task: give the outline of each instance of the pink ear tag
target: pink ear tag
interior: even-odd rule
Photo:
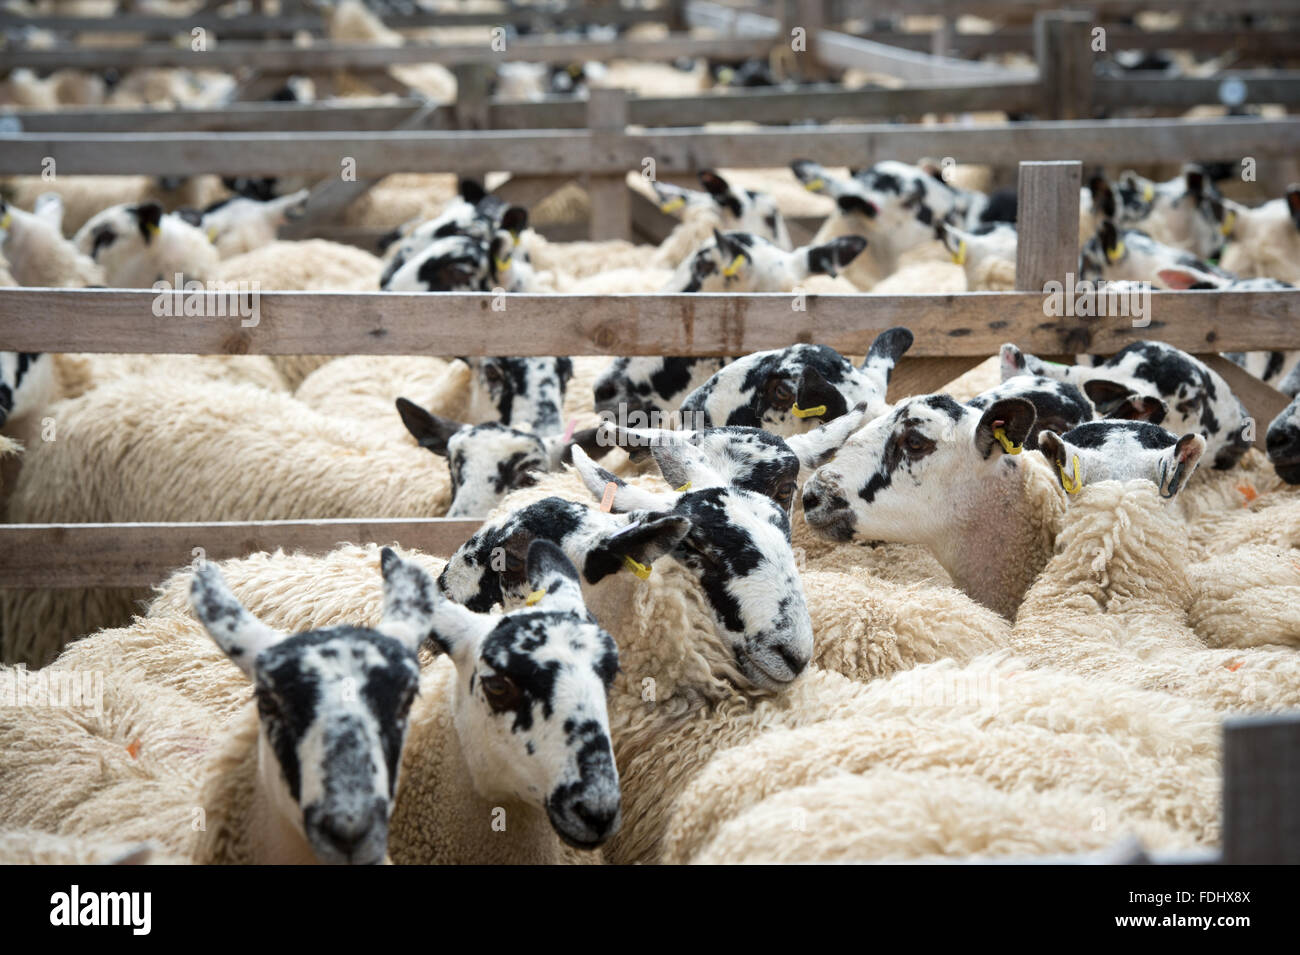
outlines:
[[[611,511],[616,493],[617,489],[616,483],[611,481],[606,484],[600,505],[600,510],[607,513]]]
[[[563,436],[563,442],[566,444],[571,441],[576,425],[576,418],[570,418]]]

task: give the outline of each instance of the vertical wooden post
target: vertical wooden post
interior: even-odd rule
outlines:
[[[798,27],[805,30],[806,50],[800,54],[795,54],[795,60],[800,76],[805,79],[824,80],[828,76],[828,72],[821,62],[818,46],[820,33],[826,28],[826,7],[828,0],[795,0],[793,18],[782,35],[777,38],[777,42],[789,48],[792,41],[791,28]]]
[[[613,175],[587,175],[587,189],[590,200],[590,237],[593,241],[612,239],[629,239],[631,234],[631,204],[624,172]],[[593,140],[593,146],[598,150],[623,136],[627,122],[627,94],[624,89],[590,89],[587,107],[588,126]]]
[[[931,34],[931,47],[930,52],[933,56],[942,57],[949,56],[952,46],[952,39],[954,32],[954,23],[952,17],[945,16],[941,18],[940,26]]]
[[[1300,864],[1300,716],[1290,714],[1225,720],[1223,741],[1223,863],[1228,864]]]
[[[1019,167],[1017,218],[1017,252],[1016,285],[1017,290],[1041,291],[1047,281],[1065,282],[1066,273],[1077,273],[1078,258],[1079,200],[1083,164],[1077,161],[1049,161],[1045,162],[1020,162]]]
[[[1068,120],[1092,118],[1094,52],[1092,48],[1092,15],[1083,12],[1057,11],[1037,14],[1034,21],[1034,47],[1043,101],[1044,118]]]
[[[457,90],[454,113],[458,128],[470,130],[488,128],[490,124],[489,114],[490,104],[489,92],[494,73],[494,67],[488,63],[459,63],[452,67],[457,83]]]

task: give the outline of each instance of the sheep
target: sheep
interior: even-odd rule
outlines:
[[[713,229],[752,233],[770,241],[787,252],[793,248],[783,217],[772,197],[755,190],[735,189],[715,170],[701,170],[698,174],[699,181],[706,188],[704,193],[653,180],[651,185],[659,201],[661,211],[691,220],[707,219]],[[675,267],[677,261],[664,263]]]
[[[1133,229],[1121,229],[1110,219],[1102,221],[1096,234],[1083,245],[1080,255],[1079,281],[1098,282],[1148,282],[1160,288],[1169,288],[1161,274],[1168,270],[1189,268],[1231,279],[1226,272],[1199,259],[1193,254],[1156,241],[1143,232]]]
[[[1093,407],[1081,391],[1071,383],[1039,376],[1017,375],[965,402],[967,406],[983,411],[1000,399],[1015,397],[1022,398],[1034,404],[1036,414],[1034,424],[1024,439],[1024,447],[1032,450],[1038,448],[1040,433],[1045,430],[1064,432],[1093,419]]]
[[[32,206],[40,195],[51,192],[56,193],[62,198],[65,208],[63,224],[69,234],[74,234],[91,218],[109,207],[122,204],[139,205],[153,201],[168,209],[203,208],[231,194],[220,177],[213,175],[191,176],[178,181],[148,176],[91,176],[65,175],[61,173],[53,179],[36,176],[14,177],[8,181],[14,203],[25,208]]]
[[[216,202],[197,214],[198,221],[192,223],[204,231],[224,260],[275,242],[277,229],[288,221],[300,217],[306,210],[309,190],[303,190],[265,201],[236,196]]]
[[[1283,198],[1272,200],[1252,209],[1224,199],[1224,219],[1221,226],[1228,238],[1228,244],[1222,255],[1221,264],[1224,269],[1243,278],[1257,278],[1270,277],[1300,285],[1300,184],[1289,185]]]
[[[902,327],[884,330],[874,339],[861,368],[855,368],[829,346],[803,345],[752,354],[727,365],[683,400],[680,411],[697,427],[736,425],[762,428],[782,435],[795,434],[836,418],[860,402],[867,402],[877,415],[883,408],[890,375],[898,358],[912,345],[912,333]]]
[[[677,409],[685,397],[707,381],[733,359],[726,358],[653,356],[615,358],[596,380],[593,387],[594,409],[597,414],[607,412],[616,416],[622,411],[628,415],[639,412],[645,415],[658,414],[661,420]]]
[[[1193,356],[1158,341],[1141,340],[1127,346],[1097,366],[1056,364],[1022,352],[1010,343],[1002,345],[1002,372],[1004,379],[1027,372],[1073,383],[1083,388],[1100,408],[1109,410],[1104,402],[1115,399],[1127,400],[1127,393],[1161,399],[1167,407],[1164,416],[1152,420],[1178,435],[1193,430],[1205,437],[1214,468],[1222,471],[1233,467],[1252,446],[1253,422],[1224,379]],[[1113,387],[1099,390],[1090,384],[1096,379],[1106,379]]]
[[[1055,468],[1063,488],[1069,493],[1077,493],[1083,486],[1101,481],[1145,478],[1157,484],[1162,498],[1172,498],[1193,474],[1205,449],[1205,440],[1200,434],[1188,433],[1179,437],[1154,424],[1143,421],[1096,421],[1082,424],[1061,434],[1053,430],[1045,431],[1039,437],[1038,448]]]
[[[966,231],[944,221],[940,226],[940,238],[952,256],[953,262],[963,267],[967,281],[967,291],[1014,291],[1017,248],[1017,232],[1014,225],[1007,223],[986,224],[971,231]]]
[[[63,236],[60,228],[63,216],[62,200],[55,194],[47,193],[38,198],[33,212],[27,212],[0,199],[0,248],[7,262],[14,284],[37,287],[85,287],[105,284],[104,270]]]
[[[11,522],[174,521],[436,516],[445,512],[450,501],[450,482],[444,467],[414,445],[371,434],[363,424],[317,414],[289,396],[244,384],[179,382],[163,375],[107,382],[87,394],[58,404],[52,412],[59,424],[59,440],[30,446],[8,504]],[[1,659],[38,665],[48,662],[61,644],[101,627],[124,623],[140,593],[131,589],[93,589],[50,592],[9,590],[0,596]]]
[[[1119,229],[1139,229],[1158,243],[1185,251],[1202,260],[1217,258],[1222,251],[1227,233],[1221,227],[1216,209],[1222,199],[1205,169],[1197,164],[1187,164],[1179,176],[1166,182],[1152,182],[1130,171],[1124,172],[1114,186],[1111,201],[1102,200]]]
[[[1296,397],[1270,424],[1266,436],[1266,452],[1279,477],[1290,484],[1300,484],[1300,397]],[[1300,376],[1293,372],[1292,379]]]
[[[172,287],[181,287],[174,277],[180,275],[186,281],[209,281],[217,275],[220,256],[205,234],[178,216],[164,214],[163,207],[154,201],[140,204],[112,206],[92,217],[78,231],[72,239],[78,250],[103,268],[107,285],[123,288],[147,288],[162,280]]]
[[[662,292],[787,292],[801,287],[811,276],[826,275],[833,278],[867,246],[867,240],[859,236],[841,236],[823,245],[803,246],[788,252],[754,234],[742,232],[721,233],[714,230],[712,242],[707,242],[679,265]]]

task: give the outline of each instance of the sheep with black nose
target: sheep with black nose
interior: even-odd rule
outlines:
[[[842,236],[820,245],[809,245],[786,251],[770,241],[752,233],[736,231],[723,233],[715,230],[711,241],[706,242],[680,264],[662,291],[680,293],[703,292],[790,292],[814,276],[836,276],[866,248],[867,240],[860,236]]]

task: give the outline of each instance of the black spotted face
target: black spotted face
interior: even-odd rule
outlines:
[[[511,491],[536,484],[538,475],[551,469],[550,454],[544,442],[535,435],[493,423],[462,428],[447,443],[447,456],[453,487],[453,498],[447,517],[481,517],[486,515]]]
[[[400,292],[464,292],[489,290],[490,254],[487,244],[465,235],[452,235],[431,240],[420,252],[408,255],[399,250],[393,261],[401,259],[401,263],[381,285],[382,290]]]
[[[619,416],[636,414],[666,416],[675,411],[686,396],[724,366],[729,359],[719,358],[672,357],[646,356],[615,359],[593,384],[594,409],[597,414],[609,413],[614,423],[619,423]],[[666,418],[656,421],[647,419],[620,422],[629,427],[669,427]]]
[[[7,419],[25,412],[32,399],[28,398],[37,386],[35,382],[44,375],[48,375],[51,370],[49,359],[42,360],[42,353],[16,352],[0,352],[0,426],[4,425]]]
[[[540,435],[557,434],[564,428],[561,417],[565,393],[573,372],[572,360],[566,357],[468,357],[463,359],[472,369],[474,376],[469,413],[471,420],[480,422],[493,421]]]
[[[761,293],[788,292],[809,275],[807,250],[787,250],[757,233],[746,231],[732,231],[721,233],[715,231],[714,236],[680,264],[662,291],[684,293],[707,292],[740,292]]]
[[[1205,450],[1205,441],[1199,434],[1189,433],[1181,438],[1156,425],[1144,421],[1105,420],[1089,422],[1060,435],[1046,431],[1041,437],[1041,451],[1053,466],[1062,485],[1070,493],[1077,493],[1084,486],[1104,481],[1148,480],[1157,485],[1163,498],[1172,498],[1192,476]]]
[[[1300,484],[1300,399],[1296,399],[1271,423],[1266,436],[1266,451],[1279,476],[1289,484]]]
[[[966,405],[981,411],[985,410],[998,400],[1011,397],[1021,397],[1033,403],[1036,411],[1035,425],[1023,444],[1030,450],[1038,448],[1037,440],[1040,432],[1046,430],[1062,434],[1093,419],[1093,407],[1085,396],[1074,384],[1040,376],[1018,375],[968,401]]]

